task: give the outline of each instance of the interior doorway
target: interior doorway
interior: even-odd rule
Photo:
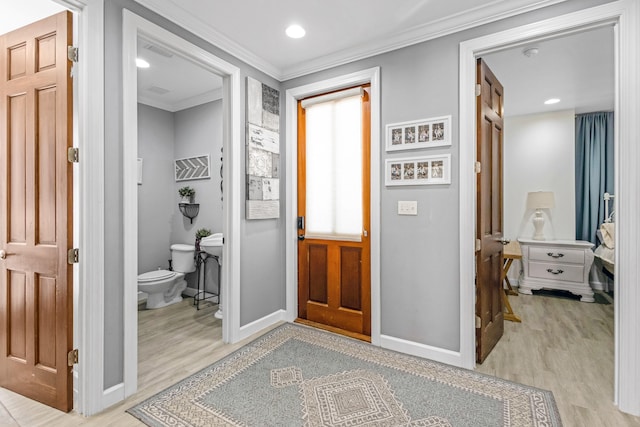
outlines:
[[[460,56],[460,89],[461,193],[461,211],[474,210],[475,204],[472,192],[474,187],[473,156],[465,153],[466,141],[474,141],[473,134],[475,128],[473,90],[473,66],[477,56],[511,46],[522,45],[533,40],[573,32],[580,28],[592,28],[616,23],[616,71],[625,70],[629,67],[634,68],[635,64],[637,41],[633,36],[633,28],[637,23],[633,9],[612,5],[599,8],[597,15],[588,10],[574,13],[545,21],[530,32],[517,28],[461,43]],[[635,388],[632,384],[637,384],[634,353],[630,350],[637,339],[626,325],[635,318],[634,304],[638,302],[631,297],[629,301],[621,295],[627,293],[624,283],[634,280],[625,274],[626,268],[632,268],[632,260],[636,255],[632,247],[627,251],[617,251],[616,277],[622,285],[618,287],[615,297],[616,311],[615,325],[616,333],[616,400],[621,410],[633,413],[639,412]],[[616,76],[616,113],[619,125],[616,138],[617,170],[616,191],[626,199],[636,200],[637,196],[629,189],[619,186],[631,173],[635,159],[635,148],[629,146],[636,125],[630,115],[639,101],[631,79],[625,72]],[[473,329],[472,288],[474,274],[472,265],[473,243],[470,237],[474,235],[473,230],[461,221],[461,319],[463,327],[461,339],[463,358],[472,366],[470,359],[473,347],[471,333]],[[620,205],[618,199],[616,209],[619,214],[619,228],[636,229],[627,214],[633,216],[632,209]],[[629,19],[631,23],[621,20],[621,15]],[[628,343],[620,346],[621,341]],[[623,237],[617,232],[617,238]]]
[[[240,239],[239,227],[240,221],[240,186],[241,180],[240,153],[241,142],[240,131],[240,73],[238,68],[160,27],[126,10],[124,16],[123,58],[124,66],[123,84],[124,134],[123,144],[124,172],[124,210],[130,214],[125,220],[124,226],[125,264],[125,308],[124,313],[125,335],[125,352],[124,376],[125,398],[137,390],[138,332],[137,327],[138,311],[137,281],[138,271],[138,197],[137,192],[138,172],[138,101],[136,60],[138,52],[138,41],[140,37],[158,47],[174,54],[221,78],[223,146],[224,157],[223,180],[224,186],[222,230],[224,237],[221,290],[225,304],[225,316],[222,326],[222,338],[224,342],[235,342],[239,334],[239,299]]]

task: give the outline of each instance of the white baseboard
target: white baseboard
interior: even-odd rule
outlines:
[[[103,391],[102,408],[105,409],[113,405],[122,401],[126,398],[125,394],[124,383],[120,383]]]
[[[244,326],[240,326],[240,331],[238,341],[248,337],[256,333],[281,321],[285,321],[286,315],[286,311],[282,309],[250,323]]]
[[[459,352],[452,351],[419,343],[385,335],[381,335],[380,339],[381,347],[403,353],[408,354],[459,367],[463,367],[463,362]]]

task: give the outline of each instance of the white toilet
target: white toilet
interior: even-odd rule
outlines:
[[[146,305],[146,309],[154,309],[164,307],[182,301],[181,293],[186,289],[187,285],[185,278],[185,273],[190,273],[196,271],[194,260],[195,248],[193,245],[175,244],[171,246],[171,254],[173,271],[163,270],[156,270],[138,275],[138,290],[148,294]]]

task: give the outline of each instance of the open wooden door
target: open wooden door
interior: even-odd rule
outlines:
[[[480,88],[477,98],[477,161],[481,164],[477,176],[477,215],[476,231],[477,235],[476,260],[476,345],[478,363],[482,363],[502,336],[504,327],[502,273],[503,263],[503,184],[502,180],[503,158],[503,87],[482,59],[477,59],[477,84]]]
[[[300,101],[298,111],[298,205],[299,227],[298,264],[298,320],[368,341],[371,333],[370,240],[368,232],[370,224],[370,118],[369,85]]]
[[[72,42],[72,14],[63,12],[0,37],[0,166],[0,315],[0,386],[64,411],[71,411],[73,402],[72,366],[68,365],[68,354],[72,349],[72,328],[73,298],[72,267],[67,260],[67,252],[72,245],[72,166],[67,160],[67,150],[72,144],[72,104],[71,63],[67,58],[67,48]]]

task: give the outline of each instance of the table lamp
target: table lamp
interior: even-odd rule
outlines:
[[[544,191],[540,191],[536,192],[529,192],[527,196],[527,209],[536,211],[532,220],[535,231],[533,238],[535,240],[545,240],[543,233],[544,223],[544,219],[542,215],[542,209],[551,209],[555,207],[554,196],[554,192]]]

